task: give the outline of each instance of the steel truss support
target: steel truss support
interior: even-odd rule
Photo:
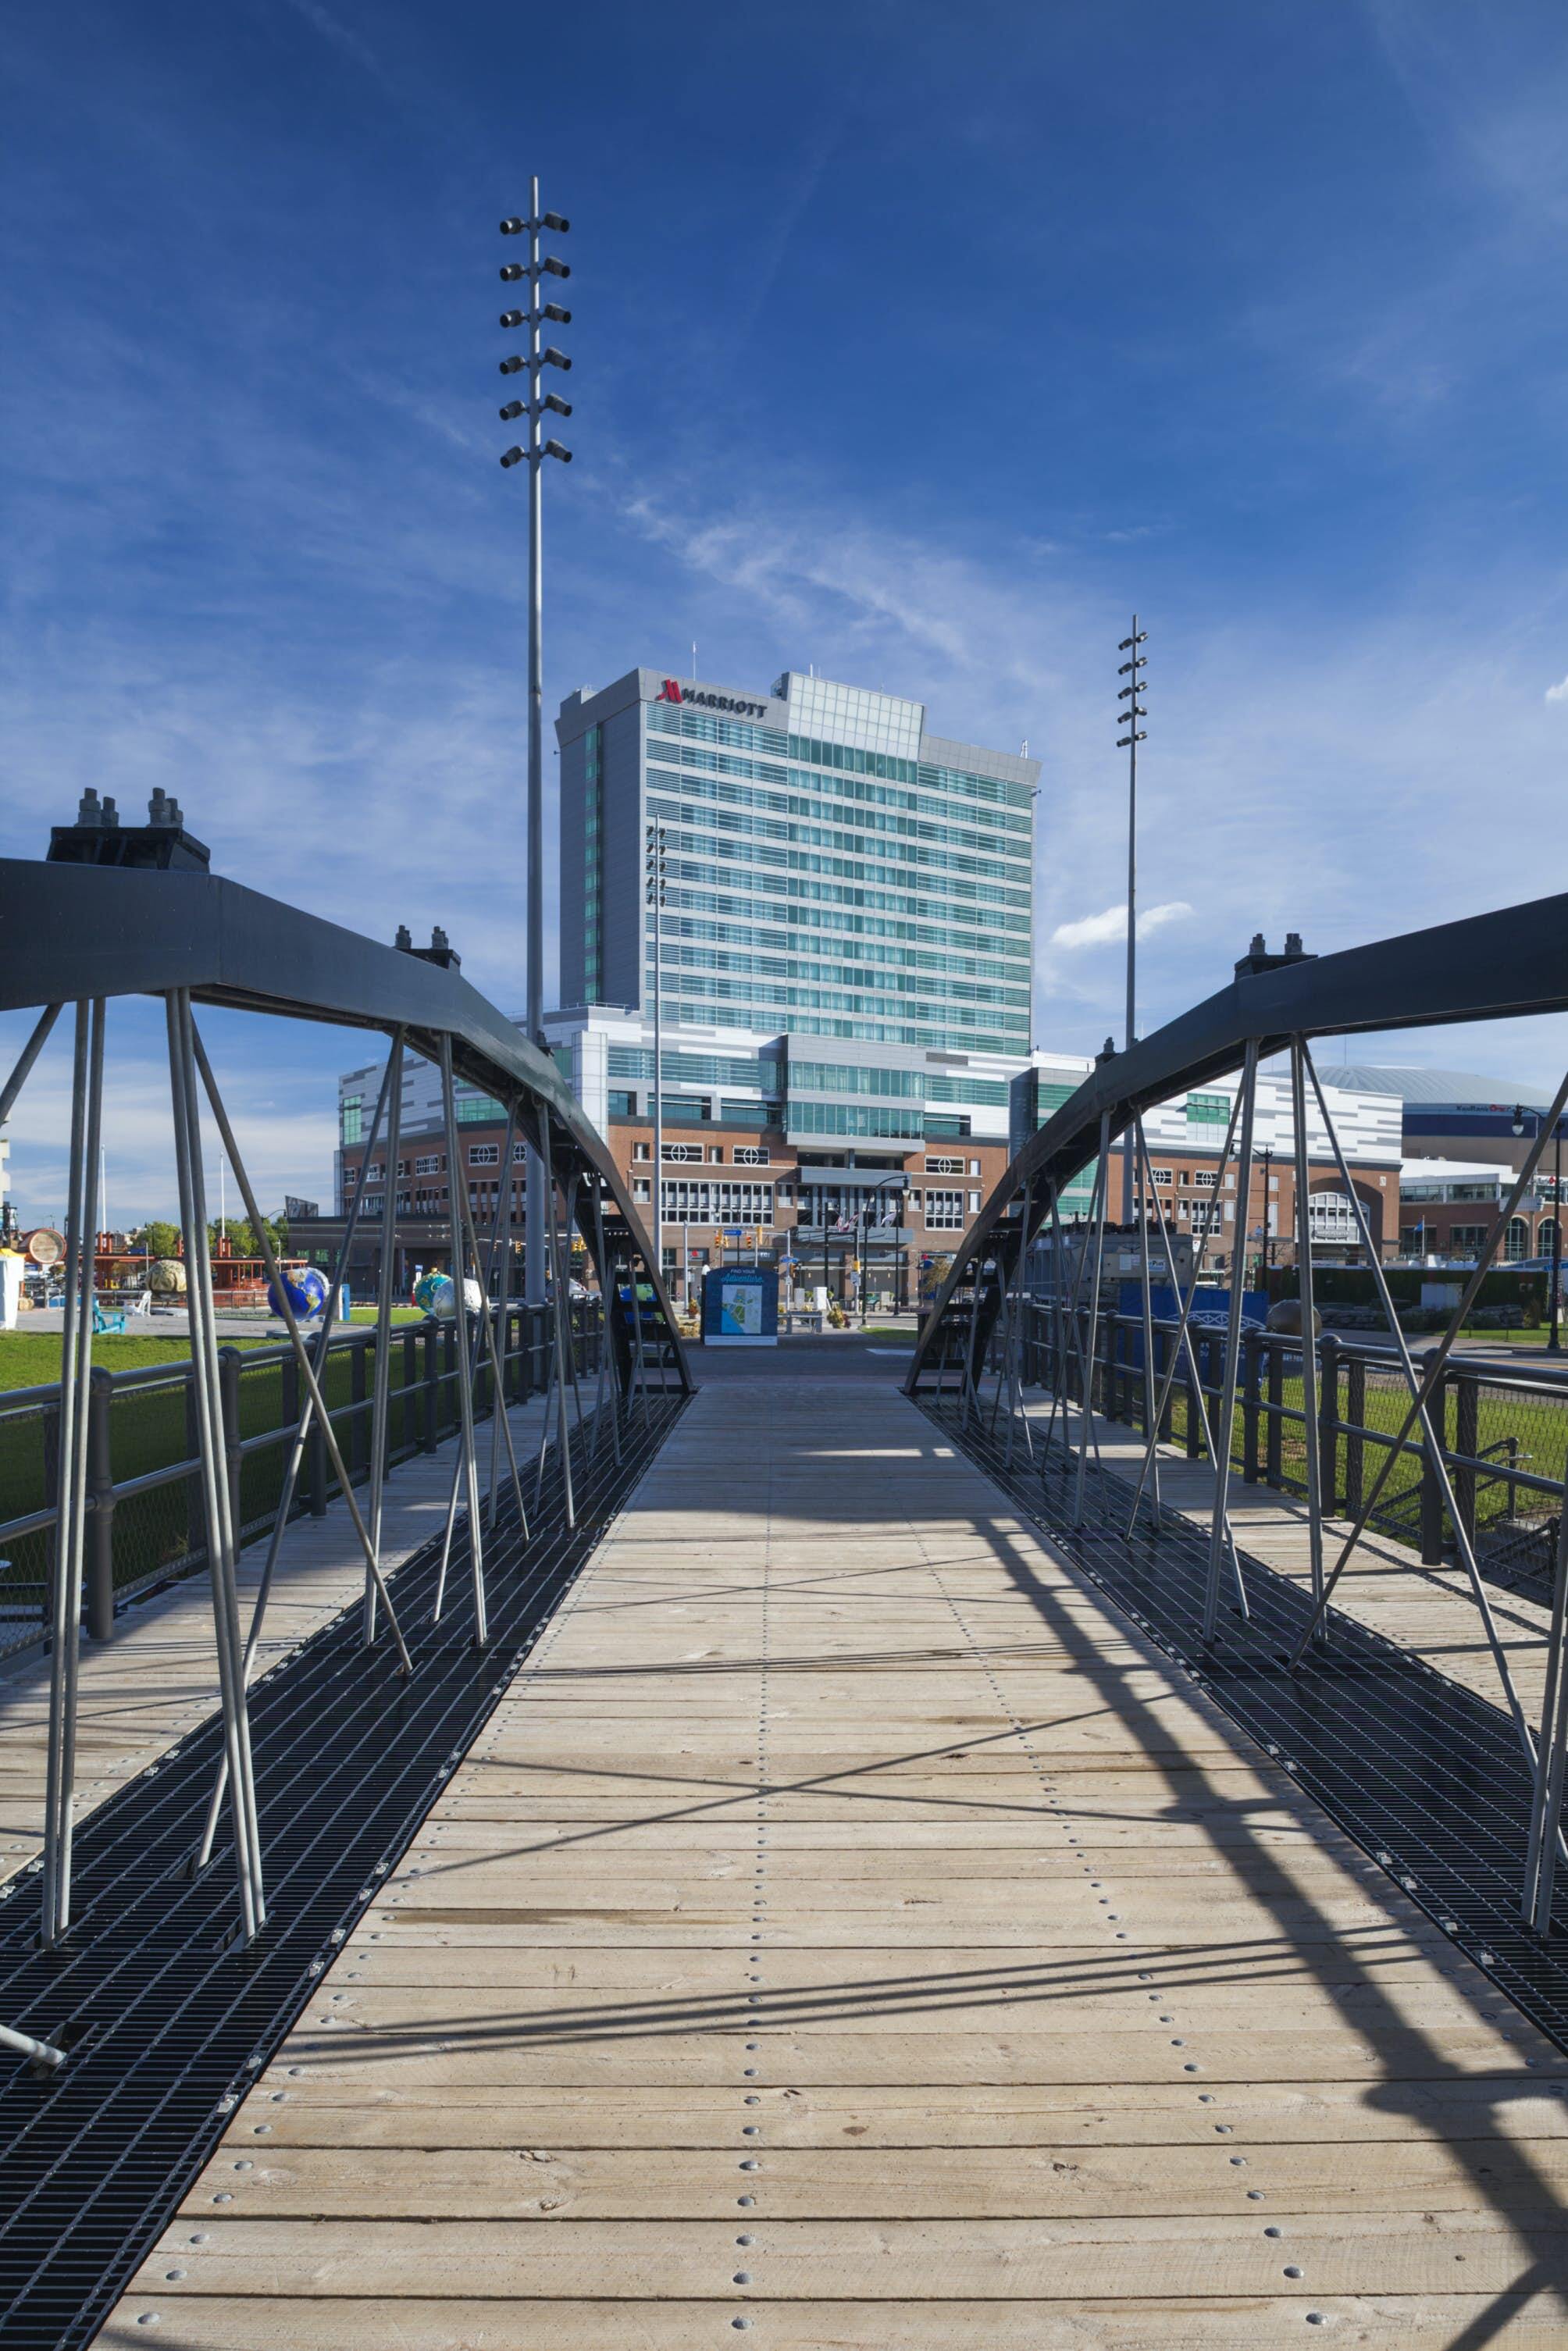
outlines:
[[[1568,1769],[1568,1658],[1563,1648],[1568,1633],[1568,1482],[1560,1500],[1552,1609],[1535,1764],[1521,1907],[1526,1923],[1543,1940],[1551,1935],[1557,1863],[1563,1847],[1563,1824],[1565,1772]]]
[[[602,1187],[596,1176],[591,1184],[594,1238],[594,1257],[600,1286],[601,1320],[594,1431],[594,1449],[596,1454],[603,1422],[608,1421],[613,1460],[618,1468],[622,1459],[622,1439],[620,1421],[621,1398],[617,1386],[617,1374],[610,1342],[610,1305],[614,1288],[608,1264],[604,1229]]]
[[[473,1381],[465,1290],[465,1195],[460,1154],[450,1034],[441,1035],[439,1055],[448,1168],[454,1319],[459,1411],[459,1451],[455,1472],[465,1489],[476,1644],[484,1647],[488,1637],[473,1403]],[[457,1485],[455,1481],[453,1507],[449,1509],[431,1621],[440,1621],[455,1524]],[[481,1312],[488,1315],[488,1299],[481,1299]]]
[[[0,2024],[0,2048],[28,2060],[41,2072],[47,2073],[57,2069],[66,2063],[67,2051],[49,2043],[38,2040],[14,2029]]]
[[[1101,1113],[1094,1200],[1092,1270],[1089,1282],[1087,1357],[1081,1343],[1079,1351],[1082,1384],[1081,1402],[1081,1439],[1076,1468],[1072,1525],[1080,1529],[1084,1522],[1086,1478],[1089,1445],[1093,1433],[1093,1382],[1107,1198],[1110,1137],[1109,1112]],[[1096,1466],[1104,1477],[1096,1442]]]
[[[1257,1039],[1247,1040],[1243,1067],[1235,1236],[1231,1255],[1229,1304],[1222,1384],[1213,1455],[1215,1482],[1202,1627],[1204,1643],[1213,1642],[1218,1629],[1221,1566],[1225,1544],[1232,1437],[1240,1350],[1247,1228],[1249,1212],[1258,1055]]]
[[[562,1469],[565,1522],[569,1531],[576,1526],[576,1515],[566,1392],[569,1380],[568,1358],[570,1344],[569,1300],[564,1294],[558,1236],[556,1185],[551,1155],[549,1113],[541,1108],[544,1156],[550,1175],[546,1201],[546,1249],[550,1276],[547,1302],[550,1310],[550,1352],[536,1474],[536,1508],[541,1504],[553,1404],[557,1423],[558,1457]],[[633,1314],[640,1329],[641,1310],[634,1278],[632,1284]]]
[[[1061,1441],[1064,1450],[1071,1451],[1066,1386],[1067,1339],[1064,1312],[1064,1239],[1060,1218],[1058,1191],[1052,1185],[1049,1207],[1051,1233],[1051,1282],[1050,1293],[1051,1341],[1051,1403],[1041,1442],[1041,1471],[1055,1438],[1059,1409],[1061,1416]]]
[[[1004,1391],[1009,1400],[1004,1468],[1011,1469],[1016,1431],[1021,1426],[1027,1458],[1033,1464],[1034,1446],[1025,1402],[1022,1374],[1022,1359],[1026,1331],[1027,1296],[1025,1282],[1028,1251],[1030,1244],[1034,1186],[1032,1176],[1026,1185],[1010,1287],[1005,1292],[1007,1317],[1005,1347],[990,1417],[992,1429]]]
[[[1386,1480],[1413,1428],[1419,1423],[1424,1443],[1448,1517],[1521,1746],[1531,1770],[1536,1769],[1536,1750],[1500,1640],[1470,1539],[1454,1494],[1438,1431],[1434,1430],[1428,1408],[1446,1364],[1546,1142],[1568,1098],[1568,1074],[1563,1077],[1548,1119],[1542,1125],[1440,1343],[1429,1358],[1424,1378],[1418,1375],[1398,1322],[1364,1207],[1354,1188],[1311,1054],[1303,1040],[1301,1053],[1328,1134],[1338,1171],[1355,1216],[1359,1238],[1394,1337],[1411,1400],[1399,1433],[1388,1449],[1352,1531],[1313,1609],[1311,1620],[1289,1662],[1291,1670],[1298,1668],[1347,1562],[1358,1544]]]
[[[59,1918],[63,1896],[65,1921],[68,1924],[69,1847],[73,1812],[75,1667],[79,1633],[79,1587],[69,1641],[55,1637],[51,1656],[51,1698],[46,1811],[46,1875],[42,1940],[52,1941],[51,1922]],[[48,1006],[39,1018],[0,1095],[0,1125],[9,1115],[63,1006]],[[39,2072],[53,2072],[66,2061],[64,2049],[8,2026],[0,2025],[0,2048],[28,2060]],[[73,1130],[68,1199],[76,1203],[79,1171],[90,1180],[98,1165],[96,1150],[89,1156],[84,1131],[80,1154],[76,1147],[78,1120],[86,1119],[79,1081],[73,1093]],[[54,1621],[57,1625],[68,1603],[62,1574],[63,1512],[57,1507]],[[71,1706],[71,1738],[66,1739],[65,1689],[58,1710],[59,1736],[57,1741],[56,1679],[63,1677],[68,1651]],[[99,1049],[100,1072],[104,1000],[94,998],[92,1008]],[[68,1456],[62,1425],[59,1460],[62,1482]],[[62,1344],[62,1406],[70,1349]],[[73,1220],[68,1215],[68,1309],[71,1296],[68,1257]],[[80,1381],[76,1384],[79,1415],[85,1422],[85,1394]],[[78,1081],[82,1050],[81,1007],[78,1007]],[[54,1886],[50,1887],[49,1847],[51,1837],[55,1844]],[[94,1066],[90,1030],[86,1051],[87,1070]],[[86,1261],[90,1274],[94,1256],[89,1245]],[[91,1320],[89,1290],[88,1322],[89,1342]]]
[[[106,1007],[102,999],[82,1000],[76,1007],[54,1565],[43,1886],[43,1941],[56,1944],[69,1929],[78,1685],[85,1541],[88,1408],[91,1366],[96,1234]]]
[[[182,1224],[185,1241],[193,1393],[196,1410],[203,1499],[213,1596],[228,1791],[245,1942],[252,1941],[265,1922],[266,1910],[236,1592],[236,1554],[224,1447],[197,1086],[194,1029],[188,990],[174,989],[166,998],[175,1148]],[[265,1232],[257,1210],[246,1203],[260,1240]]]
[[[1310,1579],[1316,1639],[1327,1640],[1327,1619],[1321,1604],[1323,1594],[1323,1505],[1318,1405],[1318,1356],[1310,1213],[1310,1157],[1308,1145],[1305,1080],[1308,1044],[1301,1034],[1292,1039],[1291,1055],[1298,1296],[1301,1339],[1302,1405],[1308,1518]],[[1265,1237],[1271,1207],[1266,1197],[1264,1205]]]
[[[1151,1228],[1147,1202],[1153,1187],[1148,1179],[1141,1115],[1134,1119],[1125,1161],[1130,1215],[1134,1214],[1131,1202],[1141,1199],[1142,1205],[1135,1213],[1140,1264],[1140,1299],[1142,1313],[1143,1401],[1149,1448],[1146,1458],[1154,1526],[1158,1530],[1161,1517],[1157,1424],[1152,1416],[1155,1394],[1155,1359],[1149,1240]]]
[[[390,1442],[392,1313],[394,1290],[399,1161],[405,1031],[401,1025],[393,1033],[386,1080],[387,1122],[374,1362],[368,1527],[377,1559],[381,1558],[385,1484]],[[370,1646],[375,1639],[377,1593],[367,1568],[363,1605],[365,1644]],[[361,1178],[370,1155],[368,1147],[360,1164]],[[506,1180],[510,1185],[509,1157]],[[360,1201],[356,1185],[355,1208]]]
[[[1153,1183],[1152,1165],[1140,1115],[1136,1122],[1137,1144],[1145,1192],[1153,1197],[1165,1264],[1173,1296],[1182,1301],[1176,1341],[1157,1399],[1126,1529],[1129,1538],[1136,1523],[1145,1478],[1157,1444],[1178,1361],[1187,1364],[1191,1394],[1198,1416],[1203,1445],[1212,1464],[1216,1458],[1212,1429],[1190,1325],[1190,1310],[1213,1224],[1207,1225],[1200,1239],[1191,1287],[1183,1301],[1165,1209]],[[1239,1614],[1246,1619],[1249,1612],[1234,1533],[1227,1512],[1225,1537]],[[1217,1175],[1217,1202],[1239,1105],[1238,1094]],[[1152,1531],[1157,1536],[1163,1531],[1156,1499]]]
[[[412,1661],[393,1609],[377,1554],[345,1464],[310,1355],[282,1278],[277,1254],[201,1038],[191,1023],[194,1057],[226,1154],[256,1238],[268,1282],[277,1298],[308,1399],[321,1427],[324,1442],[369,1572],[384,1608],[404,1675],[412,1671]]]
[[[280,1549],[288,1526],[308,1435],[321,1393],[335,1310],[359,1222],[369,1167],[393,1084],[393,1061],[401,1056],[401,1030],[379,1092],[315,1346],[314,1371],[297,1425],[245,1643],[241,1675],[246,1687],[253,1673]],[[230,1161],[247,1203],[253,1199],[203,1046],[192,1024],[195,1050]],[[229,1774],[226,1757],[219,1762],[202,1836],[191,1862],[193,1875],[210,1861]],[[366,1558],[367,1642],[373,1637],[380,1556],[379,1530],[372,1521],[368,1541],[361,1530]],[[273,1290],[288,1322],[293,1315],[269,1238],[253,1207],[248,1206]],[[346,1494],[345,1473],[323,1405],[322,1426]],[[394,1621],[392,1626],[405,1673],[410,1670],[409,1656]]]
[[[496,1529],[500,1478],[499,1454],[504,1433],[514,1483],[523,1544],[529,1539],[506,1405],[505,1372],[507,1311],[510,1299],[511,1249],[511,1192],[513,1158],[517,1123],[517,1104],[515,1097],[508,1102],[497,1209],[485,1275],[486,1312],[488,1316],[491,1279],[500,1259],[495,1318],[500,1343],[491,1349],[495,1386],[486,1529],[493,1534]]]
[[[1155,1193],[1155,1202],[1174,1293],[1180,1302],[1176,1336],[1162,1383],[1155,1421],[1155,1430],[1162,1426],[1180,1362],[1186,1361],[1201,1421],[1203,1439],[1211,1462],[1215,1458],[1209,1418],[1190,1329],[1191,1313],[1214,1227],[1212,1217],[1206,1224],[1196,1252],[1191,1283],[1184,1299],[1177,1278],[1163,1205]],[[1216,1172],[1215,1199],[1217,1209],[1220,1202],[1241,1104],[1240,1090],[1232,1100],[1231,1113]],[[1140,1472],[1128,1524],[1129,1534],[1141,1500],[1144,1482],[1149,1471],[1151,1447],[1146,1447],[1145,1463]],[[1153,1193],[1152,1170],[1145,1146],[1145,1177]],[[1245,1614],[1245,1594],[1241,1593],[1241,1604]]]
[[[27,1078],[63,1008],[63,1004],[56,1003],[47,1007],[39,1017],[0,1094],[0,1126],[7,1120]]]
[[[495,1531],[498,1485],[498,1451],[503,1441],[507,1457],[519,1520],[520,1539],[526,1546],[530,1537],[505,1398],[504,1363],[504,1323],[497,1343],[497,1317],[490,1311],[490,1287],[502,1230],[498,1222],[492,1231],[489,1252],[481,1266],[476,1222],[465,1183],[459,1196],[466,1255],[471,1260],[483,1294],[477,1337],[489,1361],[494,1394],[491,1474],[486,1522],[488,1531]],[[480,1367],[477,1344],[473,1367],[474,1388],[476,1392]],[[507,1137],[509,1149],[515,1118],[515,1104],[508,1119]]]

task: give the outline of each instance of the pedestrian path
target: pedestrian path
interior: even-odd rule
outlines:
[[[215,2351],[685,2351],[746,2333],[774,2351],[1270,2350],[1319,2326],[1359,2346],[1558,2347],[1568,2326],[1568,2066],[1278,1770],[1090,1588],[889,1382],[750,1376],[704,1385],[249,2099],[99,2339]]]

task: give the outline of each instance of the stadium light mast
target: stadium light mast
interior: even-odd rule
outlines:
[[[501,266],[503,283],[527,287],[528,308],[501,313],[502,329],[528,327],[528,352],[511,354],[499,364],[502,375],[527,374],[528,398],[507,402],[498,412],[503,422],[527,417],[528,441],[507,451],[499,460],[504,470],[526,463],[529,475],[528,721],[527,826],[528,863],[526,1026],[529,1041],[543,1050],[543,891],[542,470],[547,458],[570,464],[572,453],[557,441],[541,437],[546,414],[570,415],[570,403],[542,389],[545,368],[570,371],[571,360],[541,340],[544,322],[570,323],[570,311],[540,298],[545,279],[570,277],[570,266],[553,256],[540,254],[540,230],[564,235],[570,227],[567,217],[540,210],[538,178],[530,183],[530,211],[527,217],[509,216],[500,223],[500,234],[528,237],[528,259]],[[527,1155],[525,1296],[529,1304],[544,1303],[547,1246],[546,1174],[540,1155],[529,1145]]]
[[[1148,633],[1140,631],[1134,611],[1130,637],[1121,642],[1117,649],[1129,655],[1117,673],[1131,681],[1119,691],[1118,700],[1129,705],[1124,713],[1118,712],[1118,723],[1126,725],[1127,732],[1118,738],[1118,747],[1128,748],[1128,838],[1126,912],[1126,975],[1124,1049],[1129,1050],[1135,1039],[1136,808],[1137,746],[1147,737],[1137,723],[1148,714],[1140,700],[1146,661],[1138,652]],[[1125,1213],[1128,1222],[1134,1219],[1134,1144],[1131,1126],[1124,1142],[1124,1174]]]

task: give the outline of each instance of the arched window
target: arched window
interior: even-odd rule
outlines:
[[[1550,1259],[1553,1257],[1557,1249],[1557,1223],[1555,1218],[1548,1217],[1542,1219],[1538,1228],[1536,1244],[1536,1254]]]
[[[1528,1219],[1516,1216],[1510,1222],[1505,1245],[1505,1256],[1508,1261],[1519,1261],[1530,1255],[1530,1228]]]

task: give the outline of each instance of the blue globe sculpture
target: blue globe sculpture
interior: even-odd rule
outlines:
[[[328,1303],[329,1286],[324,1276],[316,1268],[306,1267],[286,1270],[282,1277],[282,1287],[296,1317],[308,1317],[319,1314]],[[275,1314],[282,1315],[283,1310],[277,1286],[269,1284],[267,1295],[269,1307]]]

